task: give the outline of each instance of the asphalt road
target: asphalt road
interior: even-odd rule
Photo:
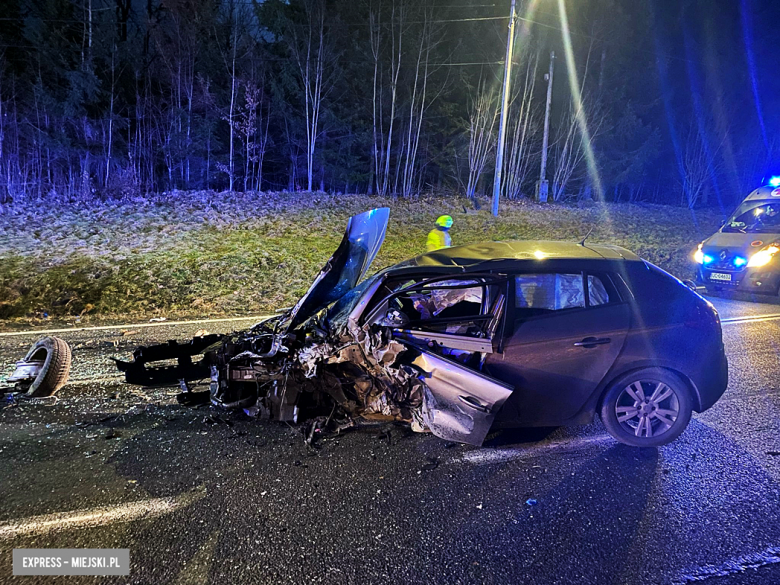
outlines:
[[[639,450],[615,444],[598,422],[586,427],[502,433],[481,449],[449,443],[394,426],[368,428],[323,441],[319,449],[308,448],[296,427],[252,421],[243,415],[182,408],[175,403],[172,390],[144,391],[119,384],[108,360],[140,344],[193,335],[196,330],[223,331],[247,325],[241,322],[101,330],[60,334],[75,347],[72,380],[55,404],[24,404],[0,410],[0,582],[53,583],[53,577],[11,577],[12,548],[130,548],[132,567],[130,578],[70,577],[73,581],[117,583],[437,583],[632,584],[658,583],[765,584],[780,582],[780,304],[748,303],[738,299],[712,299],[721,312],[730,364],[730,388],[712,409],[694,417],[688,429],[674,444],[658,449]],[[36,336],[0,336],[0,363],[6,365],[20,356]]]

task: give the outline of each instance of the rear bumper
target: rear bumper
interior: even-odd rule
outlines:
[[[780,287],[780,270],[776,268],[769,269],[765,267],[757,268],[746,268],[742,270],[714,270],[700,266],[697,272],[696,283],[709,288],[715,288],[721,290],[731,290],[745,292],[771,294],[777,294]]]
[[[697,379],[693,381],[696,387],[695,390],[698,395],[699,401],[698,407],[694,409],[698,412],[703,412],[711,407],[720,399],[727,389],[728,381],[728,363],[725,351],[721,345],[721,349],[713,360],[697,372]]]

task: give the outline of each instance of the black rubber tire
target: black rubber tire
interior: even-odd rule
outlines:
[[[29,388],[26,394],[31,397],[45,397],[54,395],[68,380],[72,357],[71,350],[68,344],[62,339],[55,337],[44,337],[36,342],[30,349],[25,357],[25,361],[36,359],[44,359],[44,365]]]
[[[610,434],[621,443],[637,447],[656,447],[667,444],[675,440],[685,429],[688,425],[692,414],[693,405],[688,386],[680,376],[666,369],[653,367],[633,371],[617,379],[606,391],[603,397],[600,410],[600,418]],[[667,385],[676,395],[678,403],[678,416],[673,425],[661,434],[653,437],[638,437],[628,431],[618,422],[616,410],[617,402],[624,389],[636,381],[661,382]]]

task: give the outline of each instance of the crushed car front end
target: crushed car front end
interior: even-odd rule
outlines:
[[[374,210],[352,218],[342,243],[303,298],[291,310],[261,322],[246,331],[225,335],[214,335],[135,349],[132,361],[116,361],[128,383],[150,386],[180,384],[179,402],[192,405],[207,403],[226,408],[243,408],[250,415],[277,421],[309,421],[310,425],[354,426],[361,420],[403,421],[419,432],[430,431],[443,438],[481,445],[498,411],[513,388],[463,365],[466,360],[478,363],[493,349],[505,302],[505,278],[490,274],[470,275],[465,281],[446,271],[398,267],[378,274],[357,285],[381,244],[387,224],[387,210]],[[418,330],[399,307],[418,315],[443,312],[438,329]],[[447,317],[447,311],[459,304],[471,307],[472,315]],[[457,334],[468,329],[470,338]],[[196,391],[206,382],[209,390]]]

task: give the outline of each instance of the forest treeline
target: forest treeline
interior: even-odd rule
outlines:
[[[472,197],[491,193],[498,129],[509,4],[447,0],[3,0],[0,21],[0,203],[46,197],[75,199],[122,196],[179,189],[262,190],[318,190],[371,193],[407,197],[428,191],[457,192]],[[762,54],[754,55],[744,33],[748,25],[753,43],[761,43],[760,23],[746,22],[740,10],[709,11],[706,1],[672,2],[527,0],[519,2],[501,195],[508,198],[533,197],[540,173],[550,53],[556,53],[550,123],[547,174],[553,200],[584,198],[681,204],[732,204],[766,173],[777,148],[771,132],[775,119],[763,113],[756,79],[761,79]]]

